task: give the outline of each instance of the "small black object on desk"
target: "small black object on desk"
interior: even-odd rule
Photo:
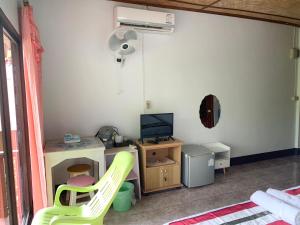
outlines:
[[[126,147],[130,145],[134,144],[132,140],[126,140],[128,141],[124,141],[121,143],[114,143],[114,147]]]

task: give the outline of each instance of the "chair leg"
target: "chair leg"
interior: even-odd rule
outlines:
[[[77,196],[77,192],[71,191],[70,195],[70,199],[69,204],[71,206],[75,206],[76,204]]]
[[[68,203],[69,202],[70,204],[70,191],[66,191],[66,203]]]
[[[94,196],[94,191],[90,192],[89,191],[90,198],[91,200]]]

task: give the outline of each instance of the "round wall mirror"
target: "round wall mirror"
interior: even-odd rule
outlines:
[[[216,126],[219,120],[221,112],[220,104],[219,101],[216,96],[212,95],[207,95],[202,101],[200,106],[199,113],[200,118],[203,125],[207,128],[212,128]]]

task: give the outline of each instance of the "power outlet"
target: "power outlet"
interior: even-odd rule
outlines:
[[[146,109],[150,109],[151,107],[151,102],[152,101],[148,100],[146,102]]]

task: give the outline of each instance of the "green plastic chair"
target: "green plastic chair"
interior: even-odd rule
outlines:
[[[54,202],[55,206],[39,210],[32,221],[32,225],[45,225],[80,224],[103,225],[104,218],[119,190],[129,173],[133,169],[134,162],[132,154],[123,150],[116,155],[111,165],[99,182],[92,186],[86,187],[77,187],[66,185],[60,185],[57,189]],[[96,195],[86,204],[77,207],[63,206],[60,201],[60,196],[63,191],[71,191],[85,193],[93,191],[97,191]]]

